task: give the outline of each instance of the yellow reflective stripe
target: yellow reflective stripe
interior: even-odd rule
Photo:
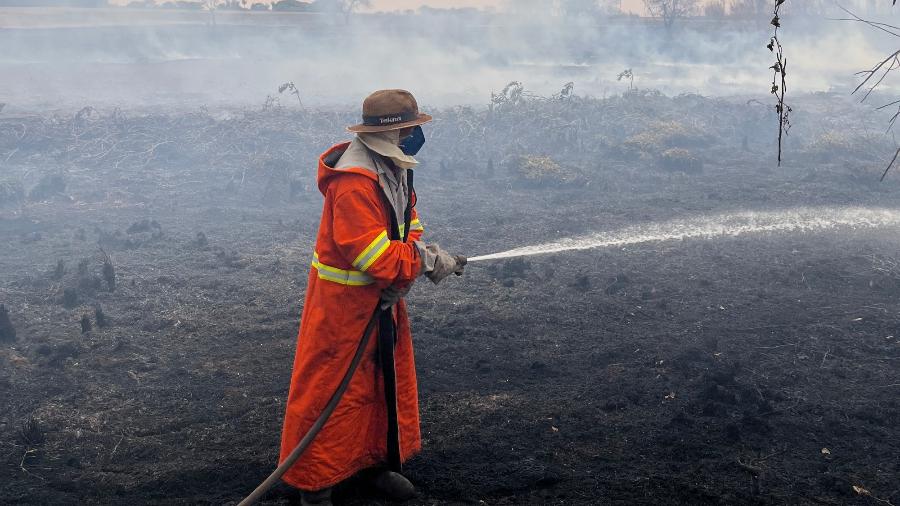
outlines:
[[[418,218],[411,221],[410,226],[410,231],[424,231],[424,227]],[[399,226],[400,236],[403,237],[405,229],[405,224],[400,224]]]
[[[368,270],[371,265],[387,250],[390,245],[390,240],[385,239],[384,244],[374,251],[370,258],[363,265],[358,267],[362,272]]]
[[[363,286],[372,284],[373,280],[369,277],[361,277],[366,274],[353,271],[347,271],[344,273],[334,273],[324,269],[322,264],[313,264],[313,266],[317,268],[319,280],[321,279],[349,286]]]
[[[386,250],[390,244],[390,240],[387,235],[387,231],[382,231],[369,245],[352,263],[355,267],[361,271],[366,271]]]
[[[374,281],[369,275],[363,272],[339,269],[319,262],[317,252],[315,252],[312,267],[317,270],[319,278],[325,280],[349,286],[365,286],[373,283]]]

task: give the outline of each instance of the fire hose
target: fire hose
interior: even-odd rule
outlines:
[[[357,349],[347,370],[341,382],[320,415],[290,454],[254,491],[238,504],[238,506],[249,506],[256,503],[259,499],[269,491],[303,454],[307,448],[318,434],[334,411],[345,392],[363,356],[372,335],[375,326],[378,322],[381,314],[380,300],[364,331]]]

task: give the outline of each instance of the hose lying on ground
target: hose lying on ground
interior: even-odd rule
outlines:
[[[248,496],[237,505],[239,506],[249,506],[255,503],[273,487],[285,473],[300,457],[321,430],[335,409],[346,390],[363,356],[376,324],[379,320],[381,309],[379,300],[379,306],[377,306],[362,335],[360,343],[346,372],[340,384],[325,407],[323,411],[295,448],[270,476],[264,481]]]

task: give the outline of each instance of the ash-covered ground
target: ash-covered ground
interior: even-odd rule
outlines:
[[[405,467],[421,493],[414,504],[900,504],[900,256],[897,230],[840,228],[814,233],[774,233],[644,244],[471,264],[465,276],[435,287],[423,281],[409,295],[420,385],[424,452]],[[270,103],[258,110],[83,110],[77,113],[0,114],[0,297],[16,333],[0,327],[0,500],[13,504],[234,504],[253,489],[274,467],[299,318],[321,204],[314,182],[316,155],[346,137],[341,128],[356,121],[356,109],[305,110]],[[487,106],[436,109],[416,179],[426,238],[452,251],[475,255],[647,223],[741,211],[791,209],[799,206],[897,208],[897,173],[877,182],[894,150],[882,135],[884,120],[834,94],[798,97],[784,167],[774,166],[775,113],[758,102],[636,91],[604,99],[584,98],[564,90],[554,97],[532,97],[513,85]],[[337,490],[337,504],[382,504],[371,492],[351,481]],[[266,504],[299,504],[296,493],[281,487],[267,497]]]

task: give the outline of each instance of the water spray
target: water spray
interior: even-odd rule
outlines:
[[[900,226],[900,210],[884,208],[838,207],[803,207],[776,211],[747,211],[673,220],[632,226],[609,232],[603,232],[536,245],[521,247],[502,252],[468,258],[469,263],[491,260],[557,253],[568,251],[627,246],[639,244],[692,239],[711,239],[735,237],[753,234],[780,233],[808,233],[840,229],[870,229]]]

